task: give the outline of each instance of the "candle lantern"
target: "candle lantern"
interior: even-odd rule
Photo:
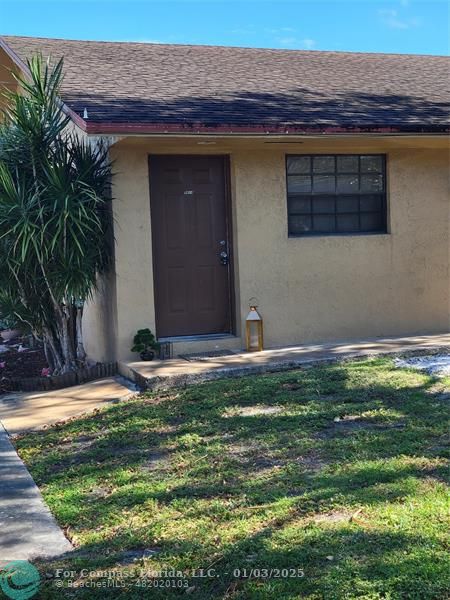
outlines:
[[[247,351],[251,352],[262,351],[263,349],[263,320],[257,309],[257,305],[251,300],[256,300],[252,298],[249,303],[250,307],[250,311],[246,319],[246,341]]]

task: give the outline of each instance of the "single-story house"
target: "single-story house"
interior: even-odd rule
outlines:
[[[450,186],[449,181],[450,61],[449,57],[153,44],[75,41],[4,36],[0,40],[0,82],[10,82],[9,68],[24,69],[24,59],[37,52],[66,60],[62,98],[74,124],[84,136],[107,139],[114,164],[114,199],[115,269],[102,283],[94,302],[87,308],[84,324],[87,348],[93,359],[131,359],[132,338],[137,329],[150,326],[160,340],[173,340],[175,352],[242,348],[249,301],[254,298],[263,317],[266,347],[350,339],[450,331]]]

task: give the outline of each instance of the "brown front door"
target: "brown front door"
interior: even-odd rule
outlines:
[[[150,184],[156,319],[156,332],[159,337],[231,333],[231,294],[229,221],[227,187],[227,161],[225,157],[213,156],[150,156]]]

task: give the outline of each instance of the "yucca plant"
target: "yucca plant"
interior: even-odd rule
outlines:
[[[54,373],[65,373],[84,365],[86,361],[81,324],[84,304],[91,297],[100,274],[108,268],[111,251],[110,218],[110,197],[111,169],[107,149],[100,143],[94,143],[74,133],[60,99],[60,90],[63,74],[63,59],[53,65],[38,55],[27,61],[29,75],[16,75],[18,92],[5,91],[6,105],[0,130],[0,315],[26,323],[35,336],[42,339],[49,365]]]

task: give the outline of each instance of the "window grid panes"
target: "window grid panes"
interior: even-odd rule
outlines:
[[[310,235],[365,233],[386,233],[386,200],[385,155],[369,155],[307,155],[287,156],[288,223],[290,236]]]

